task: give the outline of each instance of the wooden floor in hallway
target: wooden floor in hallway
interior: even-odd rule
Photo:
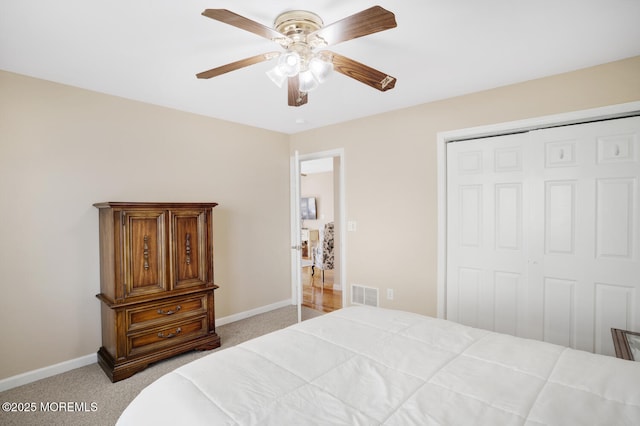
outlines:
[[[323,281],[323,271],[315,268],[315,272],[312,276],[312,267],[302,267],[303,302],[302,305],[309,308],[324,312],[330,312],[334,310],[342,308],[342,289],[334,289],[334,270],[328,270],[324,271],[324,284]]]

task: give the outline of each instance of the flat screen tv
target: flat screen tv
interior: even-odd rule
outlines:
[[[313,220],[317,219],[316,206],[316,201],[315,197],[302,197],[301,200],[301,216],[302,220]]]

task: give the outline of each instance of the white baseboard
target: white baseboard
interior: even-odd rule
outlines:
[[[39,380],[92,364],[97,362],[97,353],[93,353],[78,358],[66,361],[53,365],[30,371],[4,379],[0,380],[0,392],[33,382]]]
[[[228,316],[219,318],[216,318],[216,326],[220,326],[251,317],[260,314],[265,313],[277,309],[292,305],[291,298],[285,300],[268,305],[260,307],[247,311],[242,312]]]
[[[30,383],[39,380],[92,364],[97,362],[97,353],[93,353],[81,357],[27,372],[0,380],[0,392]],[[247,318],[256,315],[291,305],[291,298],[286,300],[229,316],[216,319],[216,326],[219,326]]]

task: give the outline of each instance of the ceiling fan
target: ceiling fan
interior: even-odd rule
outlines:
[[[275,19],[273,29],[225,9],[206,9],[201,15],[239,28],[276,42],[286,50],[265,53],[247,58],[196,74],[197,78],[206,79],[262,62],[277,59],[277,65],[266,74],[280,87],[287,81],[288,91],[288,105],[297,107],[306,104],[308,100],[308,92],[318,86],[333,70],[382,91],[390,90],[395,86],[396,78],[351,59],[324,49],[332,45],[396,27],[395,15],[379,6],[374,6],[326,26],[318,15],[309,11],[295,10],[284,12]]]

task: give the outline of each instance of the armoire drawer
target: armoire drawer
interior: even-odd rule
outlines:
[[[130,332],[150,327],[159,326],[163,324],[170,323],[189,317],[202,315],[207,312],[207,294],[201,294],[201,295],[172,299],[166,302],[149,304],[126,309],[127,332]]]
[[[207,321],[207,315],[189,319],[189,320],[173,322],[164,326],[133,333],[127,336],[127,356],[137,355],[141,353],[150,352],[191,340],[207,333],[208,332]]]

